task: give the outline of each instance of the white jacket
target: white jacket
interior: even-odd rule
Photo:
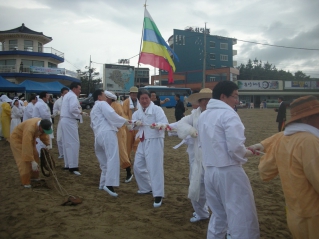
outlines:
[[[206,111],[201,114],[199,118],[198,125],[199,144],[201,145],[203,157],[203,166],[225,167],[226,166],[243,164],[247,162],[247,160],[244,156],[246,152],[246,148],[244,144],[246,139],[244,133],[245,128],[236,112],[229,105],[224,102],[219,100],[211,99],[208,104]]]
[[[144,137],[145,139],[156,138],[164,138],[165,136],[165,130],[163,130],[151,129],[150,127],[153,123],[164,124],[168,124],[168,121],[166,116],[162,108],[158,106],[154,105],[152,101],[143,113],[143,111],[142,105],[137,111],[136,110],[132,116],[132,120],[135,121],[140,121],[144,124],[143,125],[135,128],[133,129],[138,129],[138,133],[136,134],[136,138],[141,138],[144,131]]]

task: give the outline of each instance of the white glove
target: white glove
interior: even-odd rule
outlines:
[[[54,118],[56,116],[53,114],[52,113],[51,118]]]
[[[197,138],[198,134],[197,130],[194,128],[193,127],[190,131],[190,136],[193,138]]]
[[[38,163],[34,161],[31,162],[32,167],[32,171],[38,172],[36,171],[40,170],[38,168]]]
[[[252,150],[246,149],[246,154],[245,152],[244,158],[255,156],[255,155]]]
[[[134,129],[133,124],[129,124],[127,125],[126,125],[128,130],[131,131],[133,131],[133,127]]]
[[[47,150],[51,150],[52,149],[50,145],[47,145],[46,148]]]
[[[257,143],[257,144],[252,145],[247,148],[249,148],[255,151],[258,151],[263,152],[264,150],[264,148],[262,144],[261,143]]]
[[[60,111],[57,111],[57,115],[60,115]]]
[[[165,124],[156,124],[155,127],[155,129],[161,130],[165,130],[165,129],[167,125]]]
[[[124,124],[125,125],[127,126],[132,124],[132,121],[128,120],[126,120]]]
[[[155,129],[155,128],[157,124],[155,123],[154,123],[151,125],[150,126],[151,129]]]
[[[142,121],[136,120],[138,121],[135,121],[134,125],[137,127],[142,126],[143,125]]]

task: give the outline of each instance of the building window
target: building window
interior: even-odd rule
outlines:
[[[18,50],[18,40],[9,40],[9,49],[10,51],[14,50]]]
[[[210,67],[211,69],[215,69],[217,67],[215,65],[211,64]]]
[[[223,61],[228,61],[228,55],[225,55],[221,54],[220,56],[220,60]]]
[[[185,36],[183,36],[183,45],[185,45]]]
[[[215,48],[215,42],[214,41],[210,41],[210,48]]]
[[[210,60],[215,60],[216,59],[215,54],[216,53],[210,53]]]
[[[215,82],[216,81],[216,77],[209,77],[209,82]]]
[[[37,66],[44,67],[44,61],[40,61],[30,60],[23,59],[21,60],[24,66]]]
[[[175,43],[178,44],[178,35],[175,35]]]
[[[220,49],[223,49],[228,50],[228,43],[220,43]]]
[[[57,68],[57,64],[56,64],[49,62],[48,63],[48,67],[51,68]]]
[[[113,88],[113,84],[107,84],[107,88]]]
[[[16,64],[16,60],[14,59],[7,59],[5,60],[0,60],[0,66],[15,66]]]
[[[29,40],[24,40],[24,50],[27,51],[33,51],[33,41]]]
[[[43,47],[42,43],[38,42],[38,52],[43,52]]]

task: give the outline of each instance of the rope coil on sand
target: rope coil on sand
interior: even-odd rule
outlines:
[[[43,148],[42,147],[40,155],[41,165],[41,170],[44,176],[48,177],[52,175],[55,183],[53,184],[55,188],[61,196],[65,197],[65,199],[61,205],[63,206],[70,205],[75,205],[80,204],[82,203],[82,199],[80,197],[71,195],[65,190],[59,182],[55,171],[55,164],[54,160],[47,149]],[[46,174],[45,170],[47,170],[49,174]]]

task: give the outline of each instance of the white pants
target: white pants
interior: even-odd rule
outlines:
[[[200,190],[199,199],[198,201],[190,199],[194,210],[198,218],[203,219],[204,219],[208,218],[210,214],[209,213],[208,208],[206,204],[206,197],[204,181],[204,169],[202,170],[201,179]],[[192,167],[195,160],[194,144],[190,144],[187,148],[187,152],[189,157],[189,165],[190,169],[189,176],[189,181],[191,181],[191,176],[193,168]]]
[[[60,122],[60,120],[59,120],[57,128],[57,143],[59,154],[59,156],[63,156],[63,143],[62,134],[62,130]]]
[[[260,239],[259,224],[252,189],[248,178],[241,165],[233,165],[235,166],[219,167],[205,167],[205,184],[207,203],[212,211],[207,234],[208,239],[214,238],[215,239],[224,239],[228,228],[231,235],[232,239],[241,239],[245,238],[250,239]]]
[[[97,157],[100,164],[101,171],[100,182],[99,187],[108,186],[119,186],[119,182],[120,166],[119,158],[118,143],[117,136],[115,131],[101,131],[95,138],[95,153]]]
[[[163,159],[164,151],[163,153],[164,143],[164,138],[153,138],[151,139],[146,139],[138,144],[138,147],[135,156],[134,166],[134,170],[135,178],[137,182],[139,190],[143,193],[146,193],[152,191],[153,193],[153,197],[164,197],[164,176]]]
[[[60,122],[62,131],[62,140],[64,143],[63,151],[65,167],[70,169],[68,170],[72,171],[77,171],[78,169],[79,149],[80,145],[78,131],[78,124],[76,119],[66,118],[61,118]]]

